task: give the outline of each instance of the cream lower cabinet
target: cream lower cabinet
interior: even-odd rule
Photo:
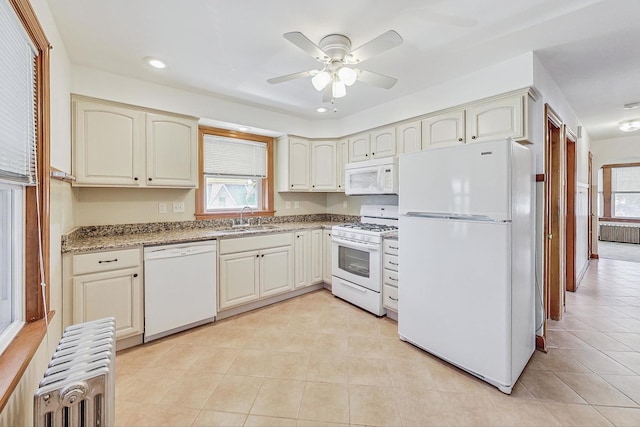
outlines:
[[[332,235],[330,229],[322,230],[322,240],[323,262],[323,281],[328,284],[332,284]]]
[[[65,282],[71,284],[63,289],[63,297],[65,302],[63,312],[68,309],[72,314],[71,318],[65,315],[65,328],[69,324],[82,323],[106,317],[114,317],[116,321],[116,339],[127,338],[142,334],[144,329],[143,314],[143,274],[141,248],[123,250],[72,255],[67,257],[64,268]],[[66,296],[67,291],[71,294]]]
[[[218,246],[219,255],[218,308],[222,310],[293,290],[294,286],[294,262],[292,233],[278,233],[278,234],[220,240]]]
[[[323,238],[321,229],[311,230],[299,231],[294,233],[295,271],[294,276],[295,288],[299,288],[323,282]]]
[[[383,306],[395,312],[398,312],[398,257],[398,239],[384,239],[383,244]]]

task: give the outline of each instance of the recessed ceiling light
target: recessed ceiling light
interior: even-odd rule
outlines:
[[[619,129],[625,132],[633,132],[639,130],[640,130],[640,120],[636,119],[637,120],[631,120],[620,123]]]
[[[623,105],[623,109],[634,109],[640,106],[640,102],[631,102],[633,103],[628,103]]]
[[[247,127],[238,127],[238,130],[242,132],[245,132],[249,130],[251,128]]]
[[[146,57],[145,56],[144,61],[153,67],[159,69],[163,69],[167,66],[165,62],[157,58],[151,57]]]
[[[322,113],[326,112],[327,110],[327,108],[323,107],[318,107],[316,110],[317,112]]]

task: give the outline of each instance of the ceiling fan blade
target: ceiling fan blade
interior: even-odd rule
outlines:
[[[331,102],[333,98],[332,89],[332,85],[330,84],[326,86],[326,87],[323,91],[323,97],[322,101],[323,103],[327,103]]]
[[[359,70],[357,80],[377,87],[388,89],[392,88],[396,83],[398,79],[391,77],[376,73],[365,70]]]
[[[354,50],[345,57],[345,62],[352,64],[360,63],[376,55],[402,44],[403,40],[401,36],[394,30],[389,30]]]
[[[300,78],[311,77],[318,70],[307,70],[309,71],[304,71],[272,78],[268,79],[267,82],[271,84],[275,84],[284,82]]]
[[[287,39],[298,47],[312,56],[317,60],[321,62],[326,61],[330,59],[320,48],[303,34],[300,32],[289,32],[282,35]]]

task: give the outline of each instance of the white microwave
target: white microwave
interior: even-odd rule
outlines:
[[[349,163],[345,165],[345,195],[365,195],[394,194],[398,193],[398,157],[383,158],[359,162]]]

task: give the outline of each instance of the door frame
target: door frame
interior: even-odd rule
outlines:
[[[595,258],[592,247],[593,243],[593,219],[594,215],[593,193],[592,188],[593,182],[592,174],[593,172],[592,167],[593,159],[593,155],[590,150],[588,153],[588,220],[587,218],[588,226],[588,259]]]
[[[555,320],[561,320],[564,304],[565,280],[564,263],[564,225],[565,209],[563,185],[564,177],[564,163],[563,159],[564,151],[563,122],[557,113],[549,105],[545,103],[545,173],[544,216],[544,296],[546,317]],[[546,319],[543,334],[546,338]]]
[[[578,286],[577,280],[576,263],[576,206],[577,184],[577,164],[576,160],[577,138],[576,134],[565,124],[563,127],[565,144],[565,207],[565,280],[566,291],[575,292]]]

